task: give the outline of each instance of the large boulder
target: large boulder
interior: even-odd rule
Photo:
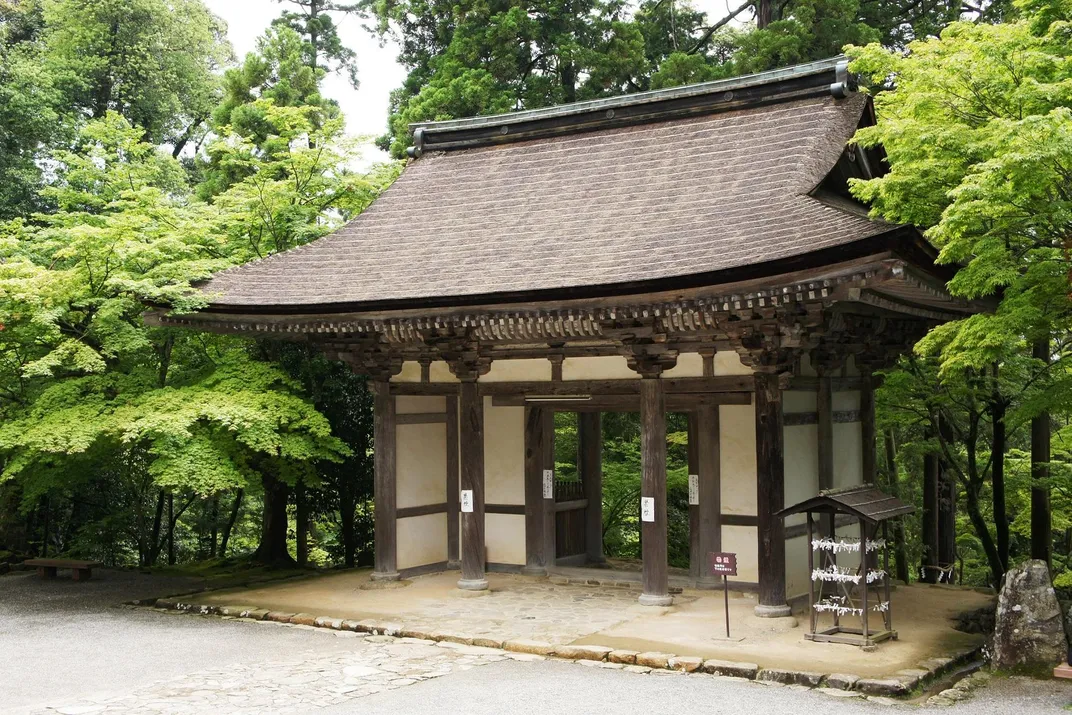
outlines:
[[[1066,659],[1067,645],[1062,612],[1055,593],[1047,565],[1043,560],[1030,560],[1008,571],[999,596],[994,637],[993,664],[998,669],[1026,672],[1046,672]]]

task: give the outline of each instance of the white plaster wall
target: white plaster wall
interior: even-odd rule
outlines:
[[[714,357],[714,369],[715,375],[733,375],[752,374],[753,370],[741,362],[739,354],[735,351],[717,351]]]
[[[720,405],[720,463],[722,512],[726,514],[757,515],[756,489],[757,483],[756,446],[754,405]]]
[[[832,410],[839,411],[858,410],[860,406],[860,392],[856,390],[832,391]]]
[[[787,413],[792,412],[815,412],[817,408],[817,399],[815,391],[794,391],[790,390],[783,392],[783,412]]]
[[[816,495],[819,487],[817,443],[817,425],[812,425],[789,426],[784,428],[784,451],[785,479],[784,502],[786,506],[791,506]],[[807,518],[803,515],[795,515],[786,519],[786,525],[803,524]]]
[[[639,379],[639,374],[629,368],[626,358],[622,356],[600,356],[594,357],[565,358],[563,362],[563,380],[631,379]]]
[[[522,565],[526,564],[525,535],[525,515],[503,514],[485,514],[485,537],[487,561],[496,563]]]
[[[786,540],[786,594],[788,599],[799,595],[807,593],[810,581],[810,574],[808,570],[808,551],[810,547],[807,537],[805,535]]]
[[[833,447],[834,467],[833,484],[835,488],[858,485],[863,483],[861,423],[857,422],[850,423],[834,423],[833,428]]]
[[[551,362],[546,359],[512,359],[510,360],[496,360],[492,362],[489,372],[479,378],[479,382],[541,381],[551,381]]]
[[[397,505],[401,508],[446,503],[446,427],[444,423],[429,424],[401,424],[397,426],[396,459],[396,483]]]
[[[485,502],[495,504],[525,504],[524,477],[524,407],[513,407],[493,406],[491,397],[484,397]],[[522,522],[522,539],[524,530]]]
[[[396,547],[397,567],[402,569],[447,561],[447,515],[443,513],[434,514],[406,518],[397,520],[397,542]]]
[[[410,396],[402,395],[395,397],[396,414],[409,414],[442,413],[446,411],[446,396]]]
[[[664,372],[663,376],[668,378],[691,377],[703,377],[703,357],[698,353],[683,353],[679,355],[676,366],[670,370]]]
[[[445,361],[433,361],[430,365],[429,378],[432,383],[446,382],[447,383],[455,383],[459,382],[458,378],[450,371],[449,367]]]
[[[407,361],[402,363],[402,369],[400,373],[391,377],[390,382],[420,382],[421,376],[421,368],[419,363],[415,361]]]
[[[722,526],[722,545],[723,551],[738,554],[738,574],[735,580],[758,583],[758,536],[756,527],[746,526]]]

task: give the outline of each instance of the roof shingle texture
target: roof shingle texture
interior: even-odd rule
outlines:
[[[361,215],[331,235],[296,249],[219,273],[201,287],[218,307],[347,304],[438,297],[456,297],[649,281],[734,268],[850,243],[888,230],[889,226],[820,202],[808,195],[832,169],[858,124],[867,99],[859,95],[842,100],[823,97],[691,118],[505,145],[424,155],[407,167],[402,176]]]

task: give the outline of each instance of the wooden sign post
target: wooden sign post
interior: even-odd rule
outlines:
[[[721,575],[723,578],[726,627],[726,638],[730,639],[730,628],[728,598],[728,576],[732,575],[737,576],[737,562],[735,553],[721,552],[713,552],[709,554],[709,561],[711,573],[716,576]]]

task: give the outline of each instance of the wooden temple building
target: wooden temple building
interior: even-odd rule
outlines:
[[[375,396],[375,579],[460,567],[462,589],[485,589],[489,569],[532,572],[601,561],[600,412],[638,411],[642,427],[642,604],[668,605],[665,413],[689,412],[691,465],[698,493],[690,512],[693,583],[718,583],[701,571],[709,551],[738,553],[738,588],[758,590],[757,615],[788,615],[787,599],[808,592],[804,517],[777,518],[777,512],[820,491],[870,482],[875,474],[874,371],[909,349],[930,327],[974,310],[945,291],[951,270],[935,265],[936,253],[914,229],[875,221],[847,190],[848,179],[882,173],[884,155],[848,144],[856,129],[875,122],[871,99],[858,92],[842,58],[750,76],[510,114],[415,125],[410,161],[400,178],[361,215],[331,235],[304,246],[219,273],[202,287],[211,303],[196,314],[151,316],[157,324],[309,342],[368,377]],[[563,483],[553,474],[553,412],[579,412],[580,484]]]

